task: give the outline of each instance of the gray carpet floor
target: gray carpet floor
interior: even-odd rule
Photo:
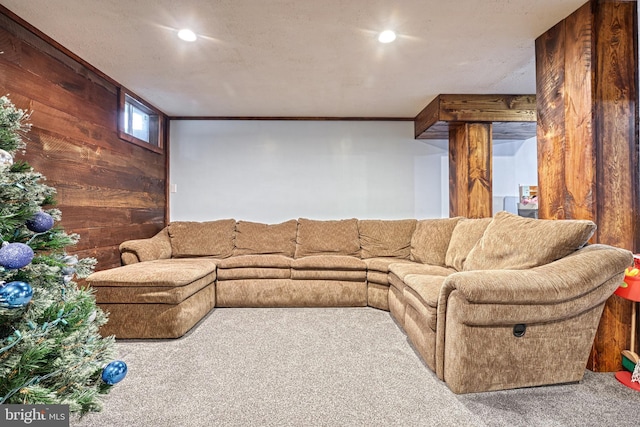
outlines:
[[[613,374],[587,372],[581,383],[455,396],[423,363],[389,313],[370,308],[233,309],[214,310],[183,338],[177,340],[117,341],[120,358],[128,364],[129,375],[104,398],[105,406],[102,412],[72,419],[71,426],[147,427],[206,426],[593,426],[640,426],[640,393],[618,384]]]

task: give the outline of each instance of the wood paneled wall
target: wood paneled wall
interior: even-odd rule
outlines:
[[[592,241],[625,248],[635,252],[640,251],[638,145],[638,90],[637,1],[592,0],[536,40],[538,131],[539,214],[541,218],[562,219],[591,219],[599,226]],[[597,334],[588,367],[597,371],[615,371],[621,368],[621,351],[630,346],[631,303],[614,295],[607,302]]]
[[[61,224],[67,232],[79,233],[80,243],[70,251],[82,257],[90,256],[98,259],[98,271],[120,265],[118,246],[124,240],[150,237],[164,227],[166,216],[166,152],[159,154],[117,138],[118,84],[100,72],[66,54],[64,50],[46,37],[37,37],[38,32],[0,6],[0,95],[7,94],[17,107],[32,111],[32,131],[28,134],[27,151],[24,157],[37,171],[47,176],[47,184],[57,189],[57,206],[62,212],[63,218]]]

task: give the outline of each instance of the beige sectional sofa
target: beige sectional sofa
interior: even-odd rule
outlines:
[[[534,220],[500,212],[494,218],[478,219],[457,218],[417,220],[356,220],[320,221],[301,218],[278,224],[264,224],[230,219],[207,222],[173,222],[152,238],[123,242],[120,248],[124,266],[94,273],[86,280],[95,289],[97,301],[111,316],[102,333],[123,338],[174,338],[183,335],[214,307],[289,307],[368,306],[389,311],[429,368],[456,393],[474,392],[577,381],[581,380],[604,304],[623,278],[625,268],[633,262],[631,252],[602,244],[586,244],[596,227],[591,221]]]

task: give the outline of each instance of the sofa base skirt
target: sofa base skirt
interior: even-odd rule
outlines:
[[[114,303],[102,303],[98,304],[103,310],[109,313],[109,322],[100,328],[100,333],[104,336],[114,335],[118,338],[131,339],[154,339],[177,338],[182,336],[215,307],[215,285],[211,283],[188,298],[177,304],[136,303],[132,304]]]
[[[238,280],[218,281],[217,286],[216,303],[217,307],[350,307],[367,306],[367,286],[365,282],[339,281],[325,280],[256,279],[252,280]]]
[[[404,329],[407,336],[412,344],[426,364],[431,370],[435,372],[435,358],[436,332],[429,327],[426,320],[423,315],[418,312],[413,306],[407,303],[405,312]]]
[[[388,299],[389,289],[389,285],[380,284],[378,283],[368,282],[367,287],[367,305],[371,307],[377,308],[385,311],[389,311],[389,304]]]
[[[552,322],[527,325],[523,335],[519,337],[514,334],[514,325],[484,326],[469,326],[457,321],[455,313],[460,307],[448,307],[447,314],[444,345],[444,380],[452,391],[456,394],[499,390],[564,383],[579,382],[583,377],[588,358],[604,305],[603,303],[574,317]]]
[[[396,286],[392,285],[389,289],[388,299],[389,309],[392,316],[398,324],[404,328],[406,305],[402,289],[398,289]]]

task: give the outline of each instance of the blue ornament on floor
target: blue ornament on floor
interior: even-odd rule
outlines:
[[[0,266],[1,266],[7,269],[19,269],[24,267],[30,263],[34,256],[33,250],[27,245],[23,243],[5,243],[0,249]]]
[[[41,233],[45,232],[49,230],[53,227],[54,223],[54,219],[50,214],[40,211],[39,211],[29,220],[26,223],[27,228],[32,231],[37,233]]]
[[[21,281],[13,281],[0,286],[0,306],[13,309],[14,308],[20,308],[29,303],[33,295],[33,290],[29,284]]]
[[[119,382],[125,378],[128,369],[126,363],[122,361],[113,361],[108,364],[103,370],[101,378],[105,383],[109,385],[113,385]]]

